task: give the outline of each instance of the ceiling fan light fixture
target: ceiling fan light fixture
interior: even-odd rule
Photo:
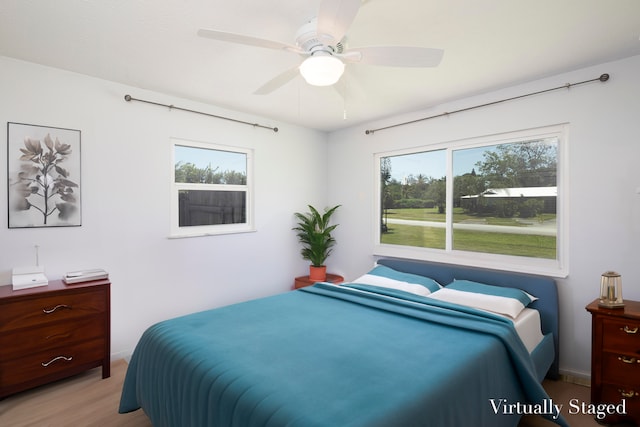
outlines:
[[[341,60],[329,54],[330,55],[313,55],[308,58],[300,65],[299,69],[301,74],[307,83],[314,86],[329,86],[335,84],[343,74],[345,66]]]

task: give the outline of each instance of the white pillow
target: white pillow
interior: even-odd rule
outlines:
[[[516,318],[525,307],[537,299],[537,298],[519,289],[507,287],[494,286],[465,280],[456,280],[445,287],[429,295],[430,298],[479,309],[510,316],[512,318]]]
[[[416,294],[421,296],[425,296],[443,287],[438,283],[429,277],[398,271],[386,266],[378,265],[364,275],[350,283],[364,284],[395,289]]]
[[[351,283],[356,284],[363,284],[395,289],[423,296],[431,295],[431,291],[423,285],[405,282],[379,276],[369,274],[365,274]]]

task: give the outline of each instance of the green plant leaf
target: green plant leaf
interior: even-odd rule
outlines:
[[[309,260],[313,266],[322,266],[332,251],[332,247],[337,243],[330,233],[337,227],[337,224],[329,225],[331,217],[340,206],[338,205],[326,210],[321,214],[317,209],[310,205],[308,207],[310,212],[304,213],[295,212],[294,215],[297,220],[297,226],[293,228],[302,246],[301,253],[303,259]]]

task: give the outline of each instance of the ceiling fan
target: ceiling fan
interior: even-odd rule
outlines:
[[[361,0],[322,0],[319,9],[317,17],[303,25],[295,35],[295,45],[244,35],[210,29],[199,29],[198,35],[216,40],[278,50],[283,50],[298,54],[306,58],[301,64],[278,75],[253,93],[258,94],[268,94],[287,83],[300,73],[308,84],[319,86],[329,86],[335,84],[343,74],[345,63],[401,67],[436,67],[440,62],[444,53],[442,49],[402,46],[374,46],[349,49],[344,44],[344,37],[358,12],[361,5]]]

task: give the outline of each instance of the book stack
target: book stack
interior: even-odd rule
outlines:
[[[66,273],[62,280],[67,284],[72,284],[103,279],[108,279],[108,274],[105,270],[101,269],[89,269],[87,270],[75,271]]]

